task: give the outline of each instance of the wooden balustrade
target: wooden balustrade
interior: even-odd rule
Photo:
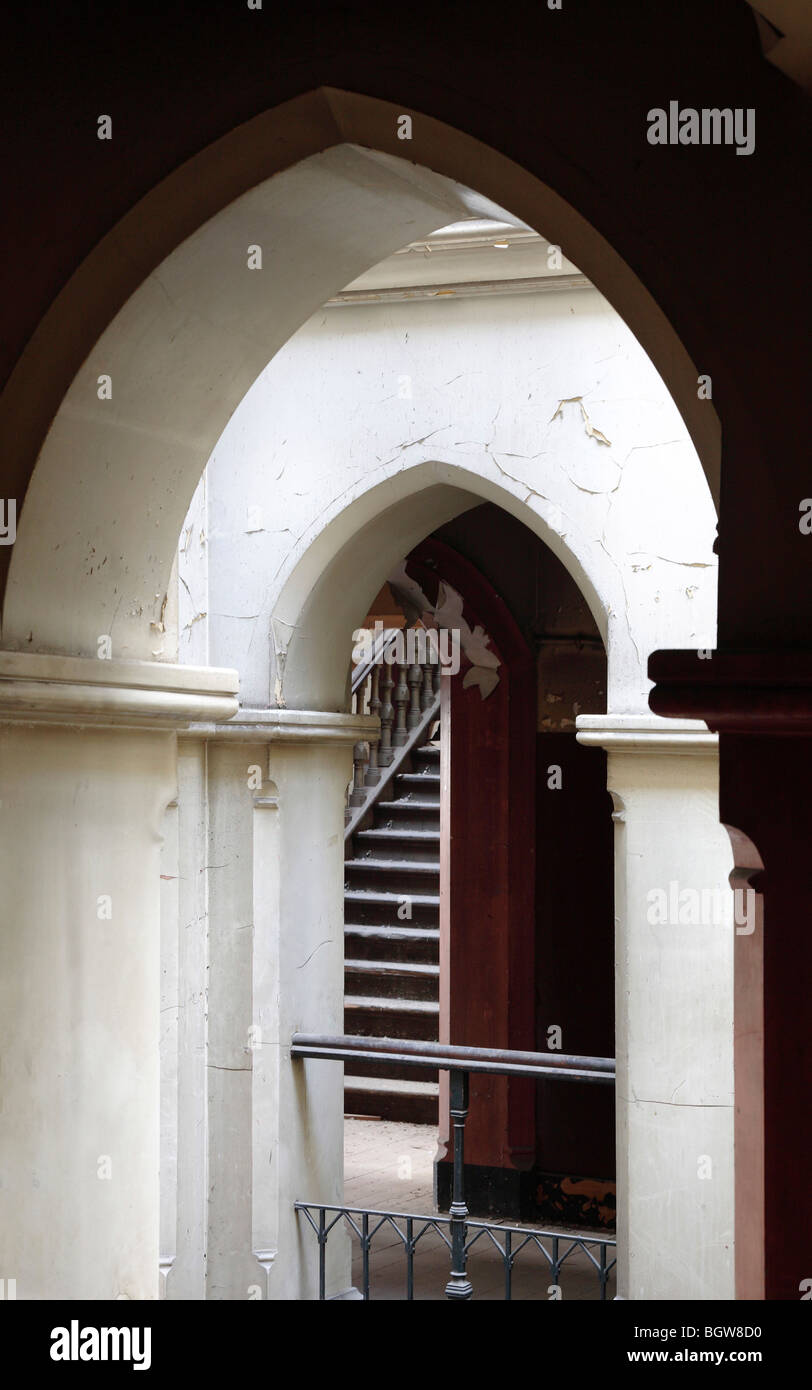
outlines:
[[[394,715],[394,709],[391,697],[394,685],[391,672],[391,666],[385,664],[381,673],[380,681],[381,703],[380,715],[381,723],[381,735],[379,749],[379,767],[386,767],[391,764],[394,756],[394,750],[392,744],[392,735]]]
[[[369,763],[366,770],[365,785],[369,787],[378,784],[381,776],[379,762],[380,737],[369,740]],[[370,694],[368,704],[368,710],[371,715],[379,718],[382,705],[379,695],[380,673],[380,666],[376,665],[372,670],[370,681]]]
[[[409,730],[413,729],[420,723],[422,715],[421,706],[421,696],[423,677],[423,672],[420,666],[415,664],[408,667],[407,682],[409,690],[409,706],[406,723]]]
[[[355,807],[363,805],[364,795],[366,767],[369,761],[370,754],[369,743],[365,741],[359,741],[354,745],[353,756],[354,770],[353,785],[349,800],[349,805]]]
[[[391,660],[395,655],[394,639],[383,644],[367,671],[358,666],[352,684],[351,708],[353,713],[377,716],[380,722],[380,735],[357,743],[354,748],[352,780],[345,819],[350,821],[353,810],[363,807],[373,787],[379,784],[400,749],[410,742],[413,730],[419,726],[440,692],[441,665],[437,659],[408,665]]]
[[[397,668],[398,676],[394,694],[395,718],[392,741],[394,747],[402,747],[407,742],[408,736],[406,717],[410,694],[406,676],[408,667],[398,664]]]
[[[439,663],[425,662],[422,668],[421,710],[424,712],[429,709],[433,701],[434,690],[433,687],[433,673],[434,667]]]

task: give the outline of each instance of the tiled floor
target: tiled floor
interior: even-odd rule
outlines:
[[[345,1204],[393,1212],[432,1214],[432,1170],[438,1132],[429,1126],[349,1118],[345,1122]],[[388,1224],[377,1233],[370,1252],[370,1297],[377,1300],[397,1300],[405,1298],[406,1264],[403,1244]],[[450,1266],[448,1249],[437,1234],[429,1230],[422,1238],[415,1254],[415,1299],[442,1300]],[[485,1235],[469,1256],[468,1275],[474,1289],[473,1298],[497,1302],[505,1298],[504,1261]],[[512,1296],[516,1301],[548,1300],[555,1296],[547,1262],[536,1246],[528,1245],[518,1256],[514,1264]],[[558,1284],[565,1300],[596,1300],[600,1296],[597,1272],[582,1251],[574,1250],[563,1268]],[[353,1278],[355,1287],[361,1289],[362,1267],[358,1241],[353,1240]],[[614,1272],[606,1290],[609,1300],[615,1293]],[[566,1232],[562,1231],[559,1255],[567,1249]],[[598,1247],[590,1247],[594,1258],[599,1259]],[[608,1249],[607,1259],[614,1259],[614,1249]]]

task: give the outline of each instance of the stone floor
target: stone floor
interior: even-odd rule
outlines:
[[[437,1130],[430,1126],[348,1118],[345,1122],[345,1204],[394,1212],[432,1214],[432,1166],[437,1143]],[[406,1261],[402,1243],[387,1224],[376,1235],[370,1253],[370,1296],[377,1301],[405,1299]],[[415,1299],[442,1300],[449,1270],[449,1254],[440,1237],[430,1230],[423,1236],[415,1254]],[[529,1245],[518,1256],[514,1264],[512,1298],[517,1301],[548,1300],[555,1296],[547,1262],[536,1247]],[[504,1270],[502,1258],[485,1235],[469,1256],[468,1273],[476,1298],[494,1302],[504,1300]],[[560,1276],[561,1297],[568,1300],[598,1300],[600,1295],[597,1273],[584,1253],[576,1249],[569,1257]],[[353,1279],[355,1287],[361,1289],[362,1271],[359,1242],[353,1239]],[[610,1277],[606,1296],[611,1299],[615,1292],[614,1271]],[[561,1227],[560,1255],[566,1250],[566,1230]],[[591,1247],[594,1258],[599,1258],[598,1247]],[[611,1261],[615,1251],[609,1250],[606,1257]]]

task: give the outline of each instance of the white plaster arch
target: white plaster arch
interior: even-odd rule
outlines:
[[[342,144],[304,160],[240,196],[182,243],[138,288],[95,344],[63,401],[42,448],[20,518],[5,600],[3,636],[5,647],[94,656],[100,634],[110,635],[116,657],[151,658],[177,538],[199,476],[229,417],[271,358],[318,306],[364,270],[405,243],[459,217],[493,213],[491,205],[450,180],[392,157]],[[248,247],[263,246],[263,268],[248,269]],[[104,375],[112,380],[112,399],[98,398],[98,380]]]
[[[183,530],[205,536],[205,556],[196,542],[181,547],[181,659],[194,662],[209,660],[239,668],[244,704],[341,709],[350,633],[390,570],[418,541],[462,510],[490,500],[534,530],[564,566],[586,600],[609,655],[609,709],[620,714],[647,710],[647,656],[660,645],[714,646],[717,560],[712,551],[716,516],[699,460],[662,379],[627,327],[595,289],[568,293],[320,310],[281,350],[248,392],[217,444],[206,471],[206,520]],[[410,389],[398,392],[405,371]],[[195,593],[191,608],[182,589]]]
[[[339,500],[302,541],[304,552],[298,560],[289,556],[266,610],[258,622],[258,632],[271,632],[271,704],[279,703],[291,708],[341,710],[346,707],[347,658],[352,631],[399,560],[432,531],[458,514],[487,500],[503,507],[548,543],[576,581],[589,606],[606,645],[609,637],[609,615],[600,594],[623,596],[607,558],[596,573],[593,554],[584,537],[569,532],[565,540],[549,521],[550,506],[541,499],[526,503],[507,486],[501,486],[476,471],[433,459],[393,473],[387,480]],[[625,639],[621,623],[617,642],[623,647]]]
[[[696,406],[694,364],[647,290],[593,227],[539,180],[481,143],[430,118],[419,117],[407,163],[396,137],[398,108],[377,99],[322,88],[257,117],[196,156],[157,187],[105,237],[57,298],[29,344],[0,400],[0,417],[16,473],[40,450],[22,507],[4,604],[3,642],[7,648],[94,656],[99,635],[110,634],[118,658],[155,656],[155,626],[161,618],[176,537],[207,456],[230,414],[264,365],[319,303],[396,247],[460,215],[503,213],[503,204],[553,238],[603,287],[653,353],[689,424],[713,487],[718,476],[720,430],[712,406]],[[246,249],[258,243],[271,253],[261,273],[246,270]],[[112,377],[113,399],[99,401],[96,384],[101,375]],[[106,325],[77,372],[75,366],[97,326]],[[43,440],[44,424],[68,381],[69,386]],[[477,183],[481,197],[454,180],[455,174]]]

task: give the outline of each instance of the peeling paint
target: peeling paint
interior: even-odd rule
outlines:
[[[563,419],[563,405],[575,402],[579,404],[586,433],[588,437],[593,438],[600,444],[611,447],[611,442],[602,432],[592,425],[587,412],[581,395],[561,399],[549,423],[553,422],[559,416]]]

